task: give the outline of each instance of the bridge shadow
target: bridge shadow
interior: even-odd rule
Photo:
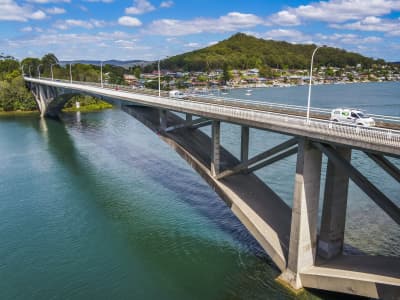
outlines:
[[[230,236],[241,245],[241,249],[264,260],[266,260],[270,266],[276,267],[254,238],[247,231],[226,206],[220,201],[215,193],[201,182],[197,183],[193,187],[193,172],[189,176],[185,176],[184,172],[191,172],[191,170],[180,169],[179,172],[183,172],[182,177],[177,180],[171,180],[171,178],[163,176],[158,172],[154,172],[154,157],[145,153],[141,154],[142,159],[138,160],[127,151],[123,151],[124,155],[118,154],[120,160],[126,160],[128,164],[134,162],[136,168],[138,168],[148,177],[155,181],[164,188],[178,195],[180,200],[185,202],[208,220],[216,227]],[[34,129],[40,133],[47,142],[49,151],[72,175],[79,176],[79,185],[85,188],[93,186],[106,185],[106,190],[113,190],[116,186],[103,182],[99,182],[95,175],[96,171],[91,166],[79,152],[76,147],[73,139],[69,133],[66,126],[63,121],[63,115],[58,119],[50,118],[44,119],[40,119],[38,123],[26,122],[27,126],[31,125]],[[172,162],[160,159],[156,162],[158,169],[167,170],[172,170],[177,168]],[[129,212],[117,211],[122,218],[130,218]],[[109,205],[103,205],[107,213],[114,214]],[[83,117],[79,126],[81,126],[80,130],[85,130],[86,125]],[[110,147],[104,144],[103,148],[110,152],[114,150]],[[197,194],[190,194],[194,188]],[[229,220],[223,222],[220,220]]]
[[[211,138],[199,130],[195,130],[184,128],[165,133],[160,130],[159,111],[156,109],[146,107],[130,106],[126,106],[122,109],[134,117],[150,129],[155,132],[195,169],[200,176],[208,183],[235,213],[242,223],[244,223],[248,229],[264,247],[272,247],[281,256],[287,256],[290,228],[290,209],[279,196],[274,193],[266,184],[253,174],[238,174],[219,181],[222,185],[211,176],[209,169],[211,162]],[[220,152],[221,166],[223,169],[240,163],[232,154],[222,147],[220,147]],[[181,118],[174,114],[168,114],[168,124],[171,126],[184,122]],[[256,220],[250,220],[248,213],[253,216]],[[245,214],[242,209],[247,210]]]
[[[165,188],[179,195],[181,200],[187,203],[210,221],[217,227],[229,235],[235,240],[246,247],[246,251],[264,260],[278,272],[278,270],[255,239],[251,236],[243,226],[225,206],[211,190],[199,194],[194,197],[189,195],[191,188],[189,185],[194,183],[190,179],[186,179],[184,172],[180,180],[172,180],[152,171],[151,164],[154,163],[154,157],[153,160],[141,159],[139,163],[146,175],[155,180]],[[93,186],[103,185],[108,183],[98,181],[89,163],[83,163],[84,158],[79,152],[76,147],[74,141],[63,122],[59,120],[50,119],[42,120],[33,127],[47,140],[48,146],[50,151],[59,162],[74,175],[79,175],[83,180],[79,183],[84,186],[88,185]],[[117,209],[120,216],[127,219],[131,217],[129,211],[119,210],[118,207],[110,207],[104,203],[100,202],[101,208],[108,214],[115,214],[112,210]],[[169,161],[161,160],[158,167],[166,170],[177,167]],[[334,299],[331,293],[327,292],[313,291],[313,294],[322,296],[326,299]],[[208,203],[201,205],[198,204],[206,198]],[[199,184],[196,188],[197,191],[202,189],[203,184]],[[229,218],[230,222],[219,222],[224,218]],[[113,190],[116,187],[110,184],[107,189]],[[128,155],[123,158],[128,159],[132,158]],[[84,130],[85,124],[83,121],[82,125]],[[355,296],[350,299],[358,299]],[[119,201],[118,198],[112,201]]]

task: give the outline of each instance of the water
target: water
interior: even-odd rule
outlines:
[[[378,114],[394,116],[400,116],[400,82],[384,82],[380,83],[368,83],[346,84],[322,85],[317,85],[312,87],[311,107],[326,108],[332,109],[338,107],[348,107],[361,109],[371,114]],[[231,90],[227,96],[235,98],[241,98],[249,100],[256,99],[262,101],[290,104],[293,105],[307,106],[308,86],[297,86],[286,88],[256,88],[251,90],[251,96],[246,96],[247,89],[241,89]]]
[[[291,299],[296,298],[274,281],[279,272],[251,236],[214,192],[203,181],[175,152],[133,118],[117,109],[96,113],[64,115],[62,122],[51,120],[40,120],[38,116],[0,117],[0,258],[0,299]],[[397,226],[356,187],[351,184],[346,235],[346,242],[367,253],[400,256],[400,234]],[[293,190],[294,161],[291,157],[257,173],[290,205]],[[398,205],[399,185],[359,153],[353,155],[353,163],[369,174],[369,178],[380,186]],[[282,141],[285,136],[250,130],[251,149],[254,154]],[[238,156],[239,150],[237,143],[238,126],[222,124],[222,144]],[[302,295],[299,299],[340,299],[339,295],[312,291]],[[290,89],[262,89],[256,92],[292,93]],[[347,252],[356,251],[347,246]]]

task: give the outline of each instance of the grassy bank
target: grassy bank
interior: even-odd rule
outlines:
[[[39,111],[35,110],[33,111],[0,111],[0,116],[24,116],[35,115],[39,115]]]
[[[105,109],[109,109],[113,107],[111,104],[104,102],[100,102],[98,103],[88,104],[79,108],[73,107],[68,107],[63,109],[62,111],[65,112],[78,112],[78,111],[82,112],[86,112],[97,111]]]
[[[100,111],[106,109],[110,109],[114,107],[110,104],[106,103],[102,102],[104,103],[89,104],[84,106],[79,107],[81,108],[71,107],[65,108],[61,111],[66,112],[93,112]],[[0,116],[24,116],[39,115],[39,111],[36,110],[32,111],[1,111],[0,109]]]

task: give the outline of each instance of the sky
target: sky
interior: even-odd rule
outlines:
[[[209,46],[227,38],[239,31],[260,38],[286,41],[293,43],[326,45],[360,53],[368,57],[382,58],[388,61],[400,61],[400,0],[336,0],[316,1],[296,0],[288,1],[254,0],[134,0],[127,1],[109,0],[0,0],[0,53],[11,55],[19,59],[27,57],[41,57],[47,53],[53,53],[61,60],[72,60],[79,59],[102,60],[114,59],[125,60],[155,60]]]

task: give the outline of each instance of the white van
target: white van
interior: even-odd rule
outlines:
[[[182,92],[178,90],[173,90],[169,91],[169,97],[174,98],[178,98],[183,99],[187,97],[187,95]]]
[[[333,121],[338,122],[349,123],[362,126],[370,127],[375,126],[375,123],[374,119],[368,116],[360,110],[343,108],[337,108],[333,110],[332,109],[330,120]]]

